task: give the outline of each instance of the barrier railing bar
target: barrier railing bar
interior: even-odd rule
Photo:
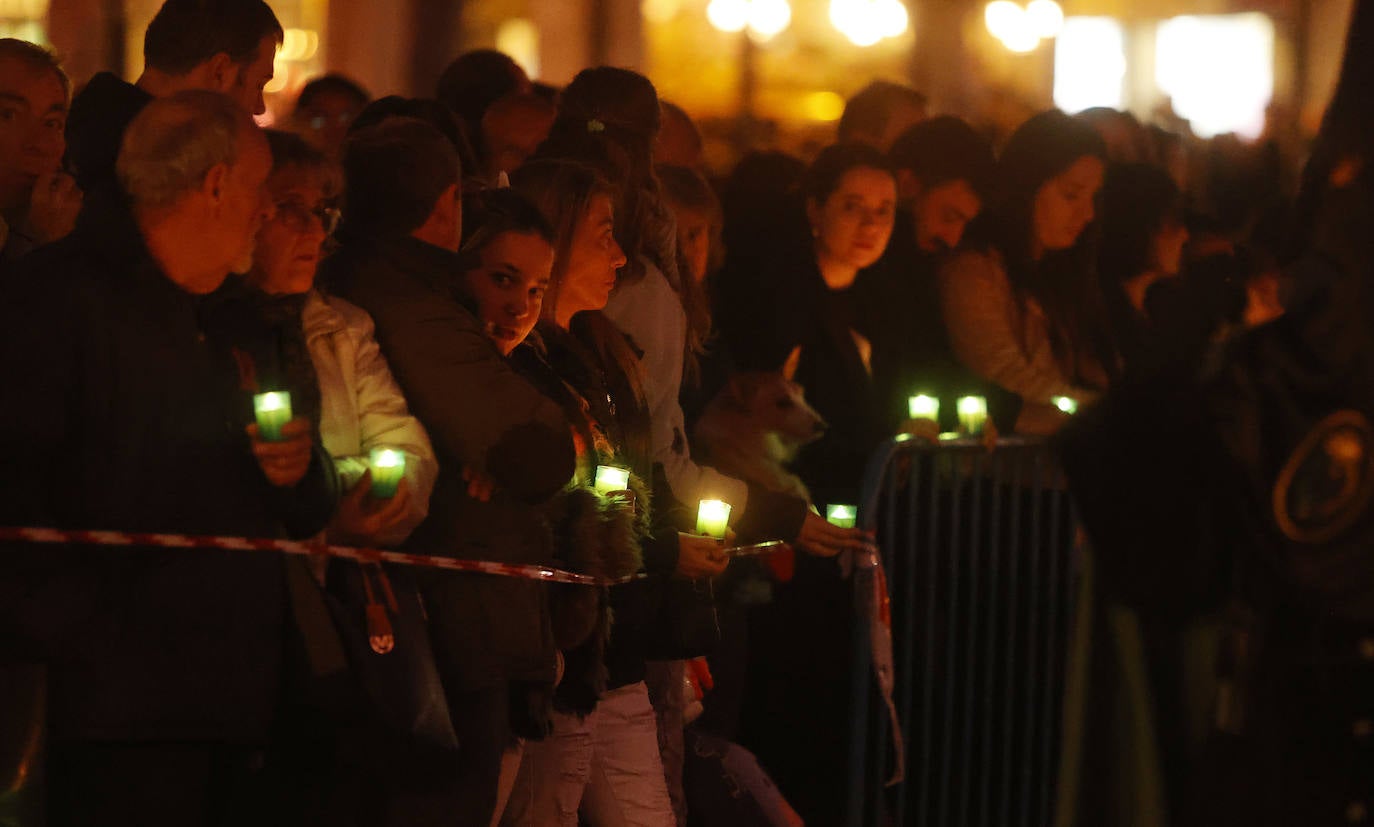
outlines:
[[[926,823],[933,806],[930,774],[924,771],[930,766],[931,755],[935,734],[933,730],[935,667],[935,636],[937,613],[938,560],[935,551],[940,521],[937,517],[939,511],[937,455],[932,454],[929,462],[924,464],[930,477],[930,487],[925,552],[927,568],[926,587],[926,638],[924,671],[923,726],[921,736],[923,747],[921,771],[918,776],[921,784],[919,809],[917,823]]]
[[[1051,495],[1054,499],[1050,537],[1049,574],[1049,592],[1051,643],[1047,646],[1046,675],[1056,692],[1048,693],[1042,716],[1042,758],[1040,767],[1042,807],[1041,825],[1049,825],[1052,800],[1051,749],[1054,737],[1054,713],[1055,705],[1052,700],[1063,692],[1060,686],[1062,672],[1055,668],[1060,647],[1057,643],[1062,640],[1061,625],[1062,612],[1057,612],[1061,573],[1060,544],[1060,532],[1063,522],[1067,493],[1057,485]]]
[[[916,579],[914,575],[915,559],[905,559],[903,565],[902,604],[894,607],[894,612],[899,612],[902,619],[903,647],[909,654],[916,635]],[[906,500],[906,527],[909,547],[914,547],[914,538],[918,536],[921,516],[919,508],[923,471],[926,464],[914,456],[908,466]],[[901,719],[910,731],[913,710],[915,658],[903,656],[900,660],[897,676],[901,689]],[[909,782],[897,786],[894,796],[894,815],[896,824],[904,823],[907,806]],[[889,537],[897,537],[896,494],[895,490],[890,501],[889,522]],[[889,554],[893,563],[888,570],[895,573],[897,553],[894,548]],[[916,777],[909,768],[908,779]],[[928,513],[926,519],[934,519]]]
[[[951,493],[949,540],[947,544],[949,567],[949,603],[946,614],[945,692],[943,703],[944,713],[941,720],[943,733],[943,754],[946,758],[942,763],[937,824],[947,825],[950,810],[952,761],[948,759],[951,754],[955,725],[956,654],[959,649],[958,620],[960,589],[960,559],[959,548],[962,524],[962,487],[958,478],[957,458],[950,457],[949,472],[954,475]]]
[[[967,610],[968,617],[963,700],[964,710],[962,731],[963,739],[962,770],[959,782],[958,824],[968,825],[973,789],[971,769],[974,735],[973,711],[977,684],[976,657],[979,639],[979,616],[982,608],[979,602],[980,572],[982,568],[982,546],[983,526],[981,521],[984,473],[987,455],[985,451],[975,451],[968,467],[971,504],[968,537],[969,584]]]
[[[1021,551],[1022,498],[1024,479],[1024,459],[1018,456],[1013,466],[1013,479],[1010,492],[1012,510],[1009,532],[1008,620],[1007,625],[1004,685],[1003,722],[1006,732],[1003,749],[1003,765],[1001,774],[1003,811],[1009,813],[1013,774],[1013,756],[1016,746],[1016,734],[1012,726],[1014,702],[1017,696],[1016,687],[1017,664],[1016,651],[1017,618],[1019,611]]]
[[[1029,608],[1028,627],[1027,683],[1025,689],[1025,722],[1023,760],[1021,769],[1022,793],[1020,812],[1023,827],[1029,823],[1035,771],[1032,763],[1037,725],[1036,705],[1039,699],[1037,669],[1039,665],[1040,593],[1040,579],[1042,572],[1043,528],[1042,524],[1043,504],[1044,463],[1039,455],[1034,460],[1034,481],[1032,487],[1031,518],[1031,555],[1028,581],[1030,586],[1028,598]]]
[[[1001,588],[1000,570],[1001,558],[1000,550],[1003,537],[1001,520],[1002,500],[1006,495],[1005,478],[1006,463],[1004,454],[995,454],[992,459],[992,471],[989,482],[992,487],[991,513],[989,527],[989,617],[985,663],[985,703],[981,749],[983,768],[979,788],[979,823],[981,827],[987,827],[990,819],[991,766],[993,762],[993,711],[995,704],[995,689],[997,681],[996,658],[996,645]]]

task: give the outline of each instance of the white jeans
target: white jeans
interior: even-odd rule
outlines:
[[[608,691],[592,713],[584,719],[555,712],[553,734],[541,742],[525,742],[520,769],[501,823],[514,827],[577,827],[579,810],[593,827],[675,827],[676,823],[665,782],[659,751],[656,717],[643,682]]]

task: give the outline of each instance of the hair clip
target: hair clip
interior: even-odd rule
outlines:
[[[590,132],[597,133],[604,132],[606,128],[606,125],[598,119],[590,119],[587,123],[587,131]]]

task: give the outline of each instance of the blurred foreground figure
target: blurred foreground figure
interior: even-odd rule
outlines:
[[[885,153],[891,150],[896,139],[910,128],[924,119],[927,113],[927,102],[925,96],[909,87],[886,81],[873,81],[852,96],[847,102],[837,128],[837,143],[863,143]]]
[[[64,132],[70,89],[69,80],[54,56],[39,46],[17,39],[0,38],[0,273],[6,264],[31,250],[66,235],[72,228],[83,199],[72,178],[60,170],[65,145]]]
[[[1285,271],[1293,286],[1284,317],[1237,337],[1212,360],[1179,360],[1146,376],[1134,375],[1066,430],[1066,464],[1095,548],[1104,595],[1137,611],[1148,649],[1202,619],[1221,617],[1221,637],[1206,714],[1211,729],[1203,744],[1165,751],[1170,808],[1178,824],[1270,825],[1367,823],[1374,815],[1374,514],[1374,331],[1368,322],[1374,312],[1374,182],[1370,171],[1368,85],[1357,76],[1368,60],[1373,10],[1362,6],[1356,11],[1344,74],[1308,171],[1299,254]],[[1156,680],[1161,706],[1176,706],[1179,686]],[[1183,673],[1181,647],[1157,661]]]
[[[298,97],[292,117],[293,127],[305,140],[333,161],[340,160],[344,140],[354,119],[371,101],[370,95],[358,84],[342,74],[328,74],[312,80],[303,87]]]
[[[310,422],[301,416],[282,426],[283,442],[259,441],[246,384],[254,373],[234,343],[206,333],[203,297],[219,288],[229,272],[251,267],[255,232],[273,209],[263,187],[272,163],[266,142],[247,114],[225,95],[191,91],[149,104],[132,122],[116,167],[128,206],[105,204],[67,238],[26,257],[0,303],[0,383],[25,404],[3,406],[0,425],[13,442],[0,469],[0,524],[255,537],[310,536],[325,526],[334,505],[333,466],[313,448]],[[267,823],[273,808],[263,762],[279,698],[287,613],[283,561],[278,555],[243,552],[20,546],[6,549],[0,581],[0,674],[28,662],[47,668],[48,825],[191,825]]]
[[[68,158],[84,191],[116,187],[114,163],[126,126],[150,100],[193,89],[217,92],[231,97],[248,115],[264,113],[263,87],[272,79],[275,54],[284,33],[272,10],[261,0],[167,0],[149,24],[144,36],[144,71],[133,85],[108,72],[97,73],[73,100],[67,128]]]

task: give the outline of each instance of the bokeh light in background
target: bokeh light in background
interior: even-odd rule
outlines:
[[[749,17],[749,31],[759,39],[766,41],[787,29],[791,22],[792,10],[787,0],[752,0]]]
[[[503,22],[498,28],[496,34],[496,49],[510,56],[516,63],[522,67],[532,79],[540,76],[540,41],[539,30],[532,21],[526,18],[513,18]]]
[[[909,25],[909,15],[905,5],[897,0],[830,0],[829,15],[832,24],[856,46],[865,47],[874,45],[885,39],[899,37],[907,32]]]
[[[706,10],[707,17],[710,23],[720,31],[732,33],[742,31],[749,23],[749,0],[711,0]]]
[[[1124,83],[1127,69],[1125,33],[1121,24],[1110,17],[1071,17],[1064,21],[1056,43],[1053,98],[1056,106],[1070,113],[1093,107],[1123,108],[1124,104]]]
[[[43,22],[48,10],[48,0],[0,0],[0,37],[12,37],[48,46],[48,40]]]
[[[808,94],[803,100],[803,111],[807,118],[817,121],[826,122],[838,121],[842,116],[846,102],[844,98],[832,91],[818,91]]]
[[[993,0],[984,8],[984,22],[988,31],[1013,53],[1024,54],[1035,50],[1043,40],[1053,39],[1060,35],[1065,19],[1062,9],[1055,0],[1032,0],[1024,7],[1011,0]]]
[[[1253,139],[1261,136],[1265,125],[1265,111],[1273,95],[1274,79],[1274,31],[1272,21],[1262,13],[1179,17],[1160,23],[1156,34],[1155,80],[1161,90],[1171,97],[1175,112],[1190,122],[1195,133],[1205,138],[1229,132]]]

